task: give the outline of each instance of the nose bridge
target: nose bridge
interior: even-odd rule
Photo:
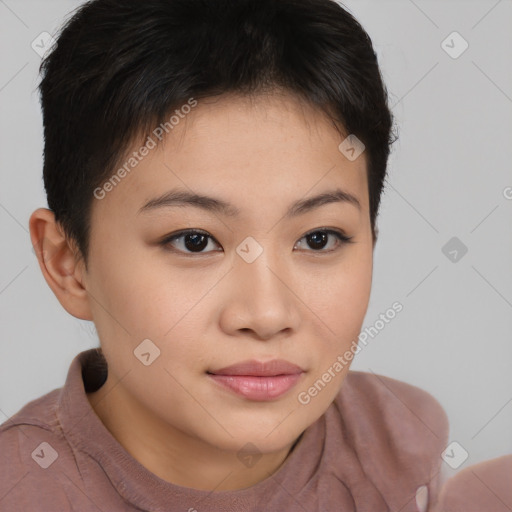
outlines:
[[[235,273],[240,276],[240,282],[245,284],[250,291],[249,296],[256,300],[264,300],[266,304],[279,303],[285,301],[289,301],[288,292],[283,282],[286,281],[285,273],[281,268],[278,256],[268,248],[265,248],[255,260],[249,263],[241,258],[235,265]]]
[[[268,338],[280,331],[289,328],[296,328],[300,317],[293,295],[286,285],[288,279],[285,263],[276,253],[266,248],[251,262],[246,261],[243,257],[236,256],[232,277],[239,288],[235,294],[236,300],[228,302],[229,306],[225,312],[232,321],[227,322],[232,328],[252,330],[261,337]]]

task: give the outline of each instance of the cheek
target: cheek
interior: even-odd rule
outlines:
[[[358,334],[368,307],[372,281],[372,260],[362,257],[349,262],[344,262],[327,272],[309,273],[307,280],[303,282],[304,303],[322,320],[331,340],[341,341]]]
[[[134,344],[137,339],[152,338],[163,341],[171,329],[179,327],[181,319],[196,306],[208,287],[204,279],[198,280],[190,273],[165,264],[165,259],[153,257],[152,261],[147,251],[124,252],[120,245],[114,254],[106,251],[98,252],[95,259],[93,280],[91,284],[91,295],[98,300],[91,301],[99,323],[114,330],[119,335],[125,337],[129,334]]]
[[[176,271],[172,272],[169,267],[159,268],[155,265],[138,265],[136,260],[127,258],[118,265],[104,265],[112,270],[101,275],[95,291],[101,298],[102,306],[96,304],[95,321],[103,350],[113,373],[119,378],[130,372],[124,385],[143,402],[145,400],[140,390],[152,388],[159,397],[174,395],[179,387],[164,369],[180,376],[191,370],[191,366],[202,366],[203,349],[197,341],[199,329],[195,312],[200,309],[197,304],[206,291],[203,286],[189,286],[184,288],[183,278]],[[149,366],[145,366],[136,358],[137,350],[142,354],[142,346],[146,347],[143,352],[158,350],[158,356]],[[144,340],[151,340],[150,344],[141,345]]]
[[[314,313],[308,316],[312,319],[316,339],[314,363],[310,377],[305,383],[297,398],[306,413],[314,417],[320,416],[334,399],[339,391],[352,363],[363,321],[366,314],[371,290],[372,272],[371,260],[361,258],[357,264],[341,266],[319,281],[319,277],[309,279],[311,291],[306,302]],[[312,345],[309,350],[311,355],[314,349]]]

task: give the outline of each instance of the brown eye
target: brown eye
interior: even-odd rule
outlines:
[[[212,236],[205,232],[197,230],[188,230],[176,233],[165,238],[160,244],[165,247],[186,254],[190,254],[194,253],[199,254],[206,254],[212,252],[218,252],[219,250],[214,247],[219,245]],[[210,246],[210,250],[204,250]]]
[[[348,237],[341,232],[330,229],[317,229],[308,233],[296,244],[301,245],[305,245],[300,241],[305,240],[308,247],[314,251],[312,252],[330,252],[336,250],[346,243],[350,243],[352,237]]]
[[[306,237],[309,247],[316,250],[321,249],[327,244],[329,236],[326,232],[317,231],[311,234]]]
[[[208,236],[201,234],[185,234],[184,237],[184,244],[187,249],[194,252],[198,251],[199,252],[203,250],[207,246],[208,242]]]

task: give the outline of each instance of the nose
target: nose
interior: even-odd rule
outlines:
[[[264,253],[252,263],[248,263],[240,259],[236,261],[230,273],[230,279],[220,317],[220,325],[222,330],[228,334],[236,336],[243,334],[262,340],[269,340],[278,336],[289,335],[299,328],[301,317],[299,309],[300,301],[293,288],[291,272],[278,263],[276,259],[270,260]]]

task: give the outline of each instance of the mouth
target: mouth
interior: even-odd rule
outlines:
[[[276,399],[285,394],[298,383],[305,371],[299,366],[284,360],[273,360],[268,362],[246,361],[216,370],[208,371],[207,375],[215,382],[223,388],[252,401],[268,401]]]

